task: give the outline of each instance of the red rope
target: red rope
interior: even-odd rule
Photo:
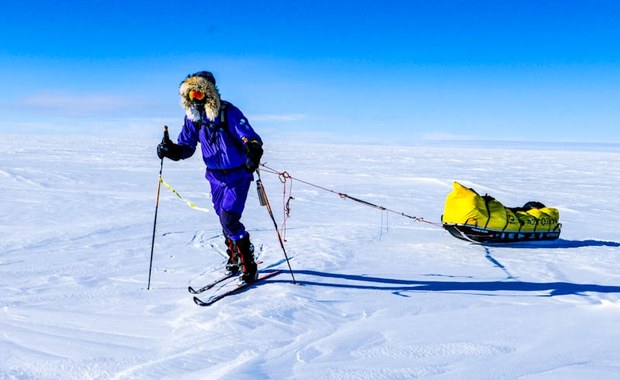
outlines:
[[[291,176],[285,171],[277,174],[279,179],[283,185],[282,199],[283,209],[283,221],[281,225],[282,235],[283,241],[286,242],[287,222],[290,218],[290,201],[294,199],[292,196],[292,189],[293,181]],[[287,183],[290,178],[288,190],[287,192]],[[288,192],[288,200],[287,198],[287,194]]]

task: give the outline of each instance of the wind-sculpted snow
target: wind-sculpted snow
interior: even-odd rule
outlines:
[[[283,184],[277,176],[261,173],[279,224],[282,220],[283,189],[292,190],[291,211],[286,230],[286,246],[298,285],[293,285],[272,223],[253,190],[243,218],[265,265],[285,272],[253,288],[204,308],[195,306],[186,286],[202,286],[223,271],[223,239],[214,213],[195,212],[163,188],[160,201],[151,289],[146,291],[159,161],[155,154],[156,141],[128,142],[110,139],[17,137],[0,147],[0,370],[0,379],[500,379],[617,379],[620,372],[620,330],[620,234],[617,196],[620,185],[620,153],[615,146],[552,148],[523,144],[465,146],[447,145],[405,147],[286,144],[266,143],[265,163],[294,177],[438,224],[445,198],[455,179],[514,207],[535,199],[560,210],[561,238],[553,242],[483,247],[456,240],[436,224],[422,223],[378,210],[298,182]],[[164,161],[163,177],[181,194],[204,208],[211,206],[200,156],[184,162]]]

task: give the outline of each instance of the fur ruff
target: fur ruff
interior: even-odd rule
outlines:
[[[192,76],[183,81],[180,86],[179,91],[181,98],[181,103],[185,110],[185,113],[188,118],[193,121],[199,121],[201,118],[200,112],[192,103],[189,98],[189,92],[193,90],[202,92],[206,95],[205,112],[209,121],[214,121],[220,112],[221,100],[218,88],[215,84],[210,82],[202,77],[196,76]]]

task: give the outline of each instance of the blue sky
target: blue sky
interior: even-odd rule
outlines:
[[[620,1],[520,1],[417,1],[318,0],[310,1],[100,1],[9,1],[2,3],[0,17],[0,132],[7,134],[33,134],[141,136],[158,137],[165,123],[177,134],[183,117],[176,90],[181,80],[190,72],[209,69],[215,73],[222,96],[237,105],[263,137],[277,139],[357,141],[408,143],[428,139],[464,139],[611,142],[620,143],[620,21]]]

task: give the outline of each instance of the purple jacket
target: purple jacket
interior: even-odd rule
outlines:
[[[183,149],[182,159],[189,158],[194,154],[198,141],[201,145],[203,160],[207,167],[207,179],[219,182],[234,182],[239,179],[253,176],[244,169],[247,158],[245,144],[242,139],[257,140],[262,143],[260,136],[254,131],[247,119],[239,109],[230,103],[223,101],[221,106],[222,110],[214,122],[195,122],[186,117],[181,132],[178,137],[178,143]]]

